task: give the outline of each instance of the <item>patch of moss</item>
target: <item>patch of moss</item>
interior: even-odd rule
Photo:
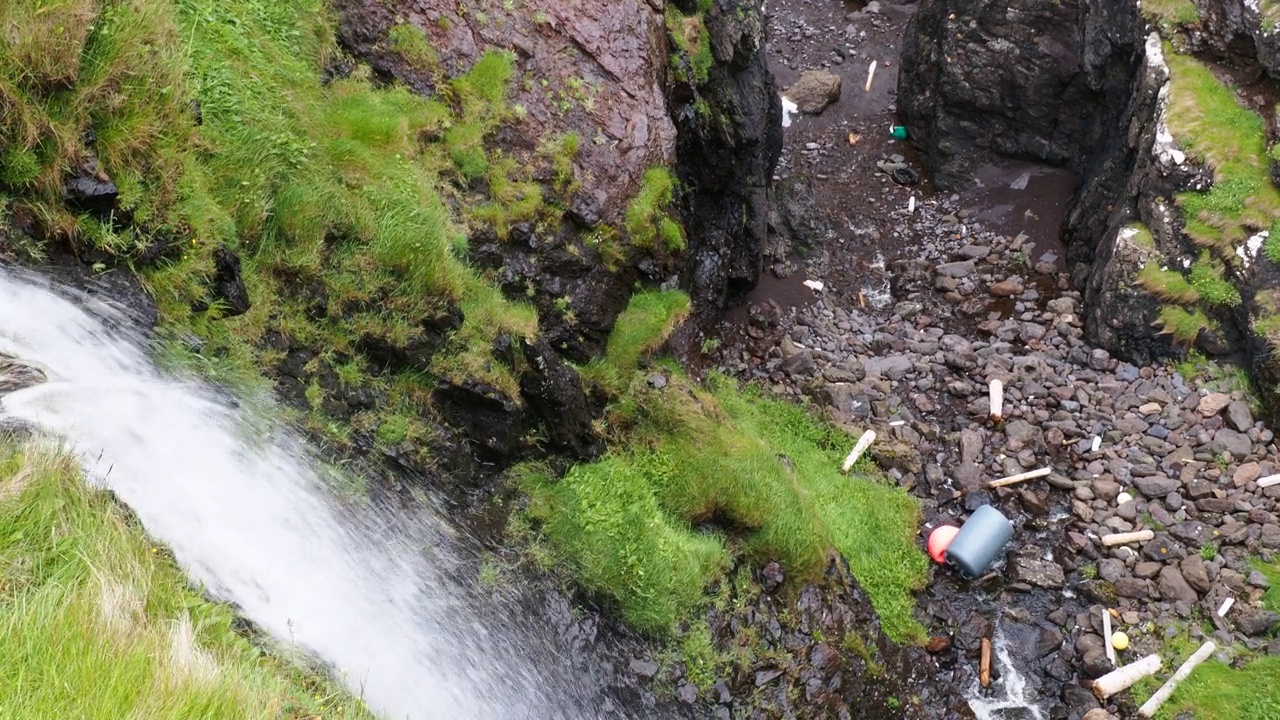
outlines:
[[[1256,231],[1271,228],[1280,214],[1280,191],[1270,183],[1270,162],[1262,119],[1255,113],[1239,104],[1232,89],[1217,79],[1209,68],[1194,58],[1177,54],[1166,44],[1165,55],[1171,74],[1168,119],[1169,129],[1189,153],[1214,168],[1214,185],[1206,192],[1183,192],[1176,198],[1185,216],[1187,234],[1199,244],[1216,249],[1225,256],[1233,255],[1237,247]]]
[[[1151,261],[1144,265],[1137,277],[1138,284],[1161,299],[1166,301],[1184,305],[1194,304],[1200,300],[1200,293],[1181,273],[1162,267],[1157,262]]]
[[[1155,323],[1161,330],[1161,334],[1170,334],[1176,343],[1186,346],[1193,345],[1202,330],[1218,330],[1219,325],[1198,308],[1187,309],[1176,306],[1164,306]]]
[[[682,250],[685,243],[684,232],[669,212],[674,197],[676,182],[668,169],[656,166],[645,172],[639,191],[625,209],[624,222],[631,243],[638,248],[651,249],[657,239],[661,239],[668,251]]]
[[[1236,286],[1224,277],[1225,267],[1207,251],[1202,251],[1198,259],[1191,265],[1188,278],[1190,283],[1205,303],[1215,306],[1226,306],[1233,307],[1241,304],[1241,296]]]
[[[703,10],[700,3],[699,12],[691,16],[684,15],[673,3],[669,3],[666,8],[665,20],[668,34],[674,45],[674,50],[671,55],[671,69],[678,80],[697,86],[707,83],[710,69],[714,63],[709,34],[705,24],[704,15],[710,8],[707,2],[707,10]]]

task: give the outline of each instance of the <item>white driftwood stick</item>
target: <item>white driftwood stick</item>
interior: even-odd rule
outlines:
[[[990,411],[990,415],[992,419],[998,420],[1002,418],[1004,389],[1002,380],[996,379],[992,379],[989,385]]]
[[[985,688],[989,686],[991,679],[991,661],[992,647],[990,639],[984,637],[981,641],[979,676],[981,687]]]
[[[1160,707],[1172,694],[1179,683],[1187,678],[1196,667],[1207,659],[1216,650],[1216,644],[1212,641],[1207,641],[1179,667],[1179,668],[1139,709],[1139,715],[1145,718],[1152,718]]]
[[[1280,474],[1275,474],[1260,479],[1256,482],[1259,488],[1264,488],[1279,484],[1280,484]]]
[[[1036,470],[1025,472],[989,482],[989,488],[995,488],[1016,484],[1028,480],[1048,475],[1052,472],[1050,468],[1041,468]]]
[[[853,449],[846,458],[842,466],[842,472],[848,472],[876,438],[876,433],[869,428],[860,438]]]
[[[1144,542],[1154,538],[1154,532],[1151,530],[1142,530],[1133,532],[1109,534],[1101,537],[1101,541],[1104,546],[1111,546],[1122,545],[1134,542]]]
[[[1104,639],[1106,654],[1114,667],[1118,665],[1116,653],[1115,649],[1112,644],[1112,632],[1111,615],[1109,609],[1104,607],[1102,613],[1104,635]]]
[[[1225,615],[1232,607],[1235,601],[1234,597],[1227,597],[1222,603],[1217,612],[1218,617],[1225,617]]]
[[[1140,680],[1153,674],[1158,671],[1162,664],[1162,660],[1158,654],[1151,654],[1138,661],[1117,669],[1095,680],[1092,687],[1093,692],[1098,699],[1103,700],[1130,687]]]
[[[869,67],[868,76],[865,87],[865,92],[870,92],[877,66],[877,61],[872,61]]]

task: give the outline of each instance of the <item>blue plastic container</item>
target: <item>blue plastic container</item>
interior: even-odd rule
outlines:
[[[961,527],[960,531],[951,542],[946,552],[947,561],[958,568],[964,575],[970,578],[978,577],[994,564],[1012,536],[1013,528],[1011,523],[1000,511],[989,505],[983,505],[977,509]]]

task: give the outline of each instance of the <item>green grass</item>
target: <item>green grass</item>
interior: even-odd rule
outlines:
[[[1209,305],[1234,307],[1240,305],[1242,301],[1240,293],[1236,286],[1225,278],[1225,268],[1222,263],[1213,258],[1208,250],[1204,250],[1190,268],[1188,278],[1190,283],[1198,293],[1203,301]]]
[[[1148,16],[1166,23],[1170,23],[1175,26],[1190,24],[1199,21],[1199,12],[1192,0],[1143,0],[1142,8]]]
[[[614,602],[628,623],[651,634],[665,634],[699,605],[707,587],[725,572],[734,556],[756,563],[778,560],[795,580],[817,579],[834,553],[842,553],[869,594],[892,638],[917,641],[924,633],[913,617],[913,591],[923,586],[927,561],[914,542],[919,509],[907,493],[867,477],[845,477],[838,470],[853,438],[812,418],[804,407],[767,399],[752,391],[740,391],[726,378],[713,376],[705,387],[693,382],[668,363],[660,368],[669,381],[663,389],[652,388],[640,366],[645,354],[657,349],[689,302],[681,293],[648,292],[636,295],[610,335],[606,359],[586,370],[587,378],[606,378],[611,385],[627,382],[606,417],[619,442],[598,462],[576,466],[558,480],[538,467],[520,474],[519,484],[530,497],[529,515],[541,525],[554,551],[582,586]]]
[[[627,206],[624,217],[624,224],[632,244],[643,249],[653,248],[657,239],[661,239],[668,250],[673,251],[683,249],[685,242],[682,228],[670,214],[670,205],[674,197],[676,181],[666,168],[656,167],[645,171],[639,191]]]
[[[698,12],[690,16],[686,16],[673,4],[668,5],[665,12],[666,26],[674,47],[670,60],[671,68],[677,79],[695,86],[705,84],[709,78],[709,71],[714,62],[708,30],[705,23],[704,16],[709,9],[710,3],[700,2]]]
[[[1189,305],[1198,302],[1201,297],[1199,292],[1181,273],[1161,267],[1158,262],[1150,261],[1145,264],[1137,277],[1137,283],[1145,289],[1163,300],[1179,304]]]
[[[1193,345],[1202,330],[1212,330],[1218,327],[1217,323],[1208,317],[1202,310],[1195,308],[1189,310],[1176,306],[1164,306],[1155,323],[1159,327],[1162,334],[1169,334],[1179,344],[1186,346]]]
[[[187,586],[184,575],[166,553],[153,545],[116,501],[84,484],[74,460],[49,446],[0,446],[0,586],[0,717],[38,719],[199,718],[266,718],[371,717],[361,704],[325,680],[286,660],[283,652],[267,654],[236,633],[231,609],[208,602]]]
[[[682,292],[649,290],[633,295],[627,307],[618,318],[607,342],[605,355],[583,369],[584,375],[590,380],[602,386],[615,395],[621,395],[645,356],[658,350],[678,324],[686,317],[690,307],[689,297]]]
[[[1280,229],[1280,191],[1270,183],[1270,167],[1263,122],[1258,115],[1238,103],[1233,90],[1218,80],[1206,66],[1194,58],[1176,54],[1166,42],[1165,53],[1171,75],[1168,121],[1170,131],[1193,157],[1214,168],[1214,184],[1208,192],[1183,192],[1176,199],[1183,209],[1187,234],[1200,245],[1217,249],[1223,256],[1232,257],[1235,249],[1257,230]]]

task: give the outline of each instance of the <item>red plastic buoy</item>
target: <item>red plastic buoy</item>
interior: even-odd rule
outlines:
[[[951,525],[940,525],[931,532],[927,542],[928,553],[933,560],[938,563],[944,563],[947,549],[961,529]]]

